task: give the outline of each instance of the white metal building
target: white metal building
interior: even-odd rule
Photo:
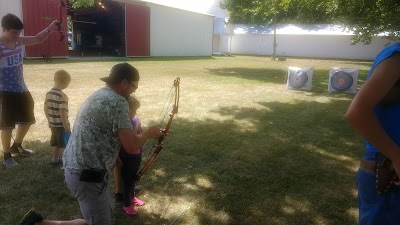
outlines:
[[[150,7],[150,56],[212,56],[213,25],[214,17],[211,15],[174,8],[152,3],[147,3],[147,6]]]

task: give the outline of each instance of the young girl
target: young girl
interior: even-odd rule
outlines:
[[[136,150],[134,154],[129,154],[121,147],[119,155],[119,159],[116,164],[114,168],[114,172],[116,185],[116,199],[121,188],[120,185],[122,182],[122,190],[123,210],[126,214],[131,215],[136,215],[137,213],[134,207],[135,205],[140,206],[144,205],[145,203],[139,199],[134,196],[134,188],[136,181],[135,179],[139,169],[141,161],[142,149],[140,148]],[[136,97],[130,96],[128,100],[131,122],[135,131],[139,134],[142,132],[141,123],[139,119],[136,115],[136,110],[140,107],[140,103]]]

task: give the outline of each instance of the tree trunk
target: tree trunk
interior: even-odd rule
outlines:
[[[271,60],[275,60],[276,58],[276,49],[277,45],[276,40],[276,24],[274,21],[273,25],[274,29],[273,44],[273,50],[271,58]]]

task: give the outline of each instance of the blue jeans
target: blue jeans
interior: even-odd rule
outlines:
[[[400,188],[396,186],[382,196],[377,195],[376,190],[376,182],[375,173],[370,172],[360,168],[357,175],[357,182],[359,205],[359,225],[400,225]]]

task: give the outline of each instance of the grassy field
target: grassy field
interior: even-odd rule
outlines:
[[[49,131],[43,111],[44,94],[53,86],[53,73],[58,69],[65,69],[73,75],[70,87],[65,90],[70,100],[70,121],[73,123],[79,107],[90,94],[105,84],[98,79],[109,74],[111,66],[118,62],[126,61],[137,67],[142,75],[137,95],[142,102],[138,114],[145,126],[157,123],[175,78],[181,77],[181,91],[179,111],[174,119],[171,132],[163,149],[147,174],[142,177],[141,183],[143,190],[140,196],[147,204],[139,209],[139,214],[135,219],[122,214],[120,205],[113,205],[113,225],[139,224],[232,225],[337,225],[356,224],[358,215],[355,175],[363,149],[362,139],[343,118],[353,95],[327,92],[329,67],[359,68],[359,87],[363,82],[372,62],[305,59],[289,59],[285,61],[271,61],[268,57],[234,56],[227,57],[193,58],[158,58],[136,59],[54,60],[50,65],[37,60],[26,60],[24,70],[26,82],[35,99],[35,112],[37,123],[31,127],[23,145],[36,151],[30,158],[15,158],[21,165],[13,169],[0,168],[0,223],[5,225],[16,224],[22,215],[32,207],[50,219],[69,219],[81,217],[78,204],[63,183],[63,170],[50,165]],[[287,90],[285,86],[288,66],[314,66],[313,88],[311,92]],[[144,161],[151,151],[151,145],[146,145]],[[111,178],[110,197],[113,189],[113,178]]]

